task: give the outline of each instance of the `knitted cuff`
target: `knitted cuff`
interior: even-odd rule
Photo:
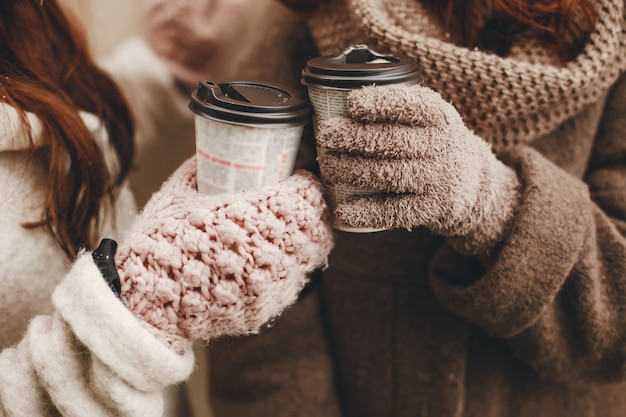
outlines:
[[[101,273],[89,254],[85,253],[78,258],[65,278],[53,292],[52,299],[58,313],[71,328],[76,338],[88,351],[94,366],[100,363],[140,392],[160,390],[167,386],[180,383],[186,379],[194,369],[194,357],[192,349],[176,352],[159,342],[146,329],[145,323],[135,317],[132,312],[113,295],[101,277]]]
[[[593,239],[594,221],[591,213],[593,209],[587,185],[555,165],[535,150],[525,146],[511,152],[511,163],[520,174],[522,194],[515,218],[506,237],[488,270],[470,272],[472,265],[476,266],[475,260],[454,253],[450,248],[443,247],[431,263],[430,284],[436,296],[445,307],[457,315],[478,325],[494,336],[510,337],[522,331],[537,320],[539,315],[546,312],[546,306],[554,302],[558,292],[563,289],[564,281],[572,272],[575,262],[580,262],[581,251],[585,251],[585,239]]]

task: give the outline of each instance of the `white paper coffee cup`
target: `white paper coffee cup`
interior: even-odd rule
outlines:
[[[417,84],[422,82],[415,58],[383,55],[372,50],[364,45],[357,45],[339,51],[334,55],[318,57],[310,60],[302,73],[301,83],[307,87],[309,99],[313,109],[313,122],[314,134],[317,135],[317,125],[320,121],[333,116],[347,115],[347,97],[349,92],[366,85],[407,84]],[[324,185],[329,207],[332,214],[338,204],[351,197],[358,196],[381,194],[379,190],[364,189],[343,184],[334,184],[324,179],[322,174],[322,181]],[[368,233],[386,230],[379,228],[357,228],[351,227],[334,218],[333,227],[339,230],[358,233]],[[318,145],[318,154],[323,153],[324,149]]]
[[[287,178],[293,170],[304,126],[310,119],[310,108],[304,99],[295,91],[283,86],[271,85],[265,83],[233,82],[217,84],[203,81],[193,95],[190,107],[195,114],[196,152],[197,164],[198,192],[211,195],[243,191],[251,187],[275,183]]]

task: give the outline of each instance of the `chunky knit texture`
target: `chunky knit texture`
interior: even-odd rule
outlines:
[[[297,173],[281,183],[236,194],[205,196],[196,192],[196,163],[193,157],[179,169],[150,200],[116,253],[115,259],[122,286],[122,299],[129,309],[153,327],[157,336],[168,343],[176,350],[182,350],[191,341],[222,336],[253,333],[295,301],[300,291],[307,282],[307,274],[324,264],[332,245],[332,233],[328,224],[321,186],[311,174]]]
[[[564,121],[596,101],[626,67],[625,5],[623,0],[600,0],[596,3],[599,16],[595,31],[581,54],[574,61],[557,63],[549,52],[532,40],[520,40],[510,55],[504,58],[488,52],[459,47],[451,43],[445,33],[420,2],[415,0],[334,0],[311,17],[310,26],[318,48],[322,54],[329,54],[342,47],[353,44],[366,44],[383,52],[416,57],[423,74],[424,84],[439,92],[459,110],[468,126],[480,136],[497,147],[505,147],[528,141],[552,131]]]
[[[371,86],[350,92],[348,96],[348,117],[335,117],[318,122],[318,144],[326,150],[318,158],[323,176],[333,183],[341,183],[381,191],[380,195],[351,198],[337,207],[335,213],[341,221],[353,227],[406,228],[425,226],[438,234],[458,238],[462,249],[471,252],[489,250],[502,239],[519,203],[520,195],[520,183],[515,172],[497,159],[486,142],[468,130],[455,108],[441,98],[438,93],[425,86]]]

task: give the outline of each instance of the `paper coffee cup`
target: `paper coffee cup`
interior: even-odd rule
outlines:
[[[415,59],[410,57],[400,57],[385,55],[376,52],[364,45],[355,45],[339,51],[333,55],[319,57],[309,60],[306,67],[302,72],[301,83],[307,87],[309,100],[313,108],[313,126],[315,135],[319,121],[334,116],[347,114],[347,96],[350,91],[368,85],[409,84],[418,84],[423,82]],[[352,196],[356,196],[380,194],[381,191],[353,187],[345,184],[333,184],[322,177],[328,204],[332,213],[339,203]],[[380,231],[385,229],[367,228],[354,228],[344,224],[335,218],[332,223],[335,229],[349,232],[366,233]],[[318,145],[318,154],[323,153],[324,149]]]
[[[216,84],[208,81],[202,81],[192,95],[189,107],[195,114],[195,124],[198,192],[211,195],[224,193],[239,192],[254,186],[276,183],[292,174],[304,126],[310,121],[310,107],[298,92],[287,87],[272,84],[236,81]]]

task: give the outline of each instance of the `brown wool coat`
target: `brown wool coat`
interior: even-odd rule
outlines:
[[[500,159],[516,170],[522,184],[522,198],[510,231],[487,269],[474,258],[460,255],[442,238],[422,229],[389,231],[370,234],[336,233],[336,244],[327,268],[316,277],[299,302],[260,335],[241,339],[224,339],[210,345],[212,399],[216,416],[471,417],[623,417],[626,413],[626,129],[626,76],[624,72],[624,5],[618,1],[606,0],[610,14],[616,18],[617,50],[609,62],[596,62],[597,82],[548,104],[537,118],[528,108],[492,120],[486,129],[464,103],[476,96],[472,90],[454,93],[446,86],[455,81],[435,76],[443,70],[425,64],[436,55],[419,57],[427,84],[455,103],[469,126],[491,143]],[[369,0],[334,1],[330,10],[313,16],[309,22],[319,53],[330,53],[333,42],[368,43],[396,52],[411,52],[411,39],[393,39],[393,25],[386,26],[387,39],[365,24]],[[297,83],[284,77],[284,72],[260,73],[248,68],[241,75]],[[298,38],[281,35],[275,30],[268,45],[278,46],[277,39],[289,46]],[[395,4],[406,15],[408,0],[393,0],[385,4]],[[429,25],[423,31],[429,39],[439,36]],[[295,18],[277,6],[276,16]],[[294,68],[301,68],[306,55],[302,53]],[[505,75],[500,84],[511,89]],[[285,71],[279,53],[275,61]],[[521,57],[533,48],[521,48]],[[261,48],[268,63],[267,48]],[[545,86],[537,85],[537,96]]]

